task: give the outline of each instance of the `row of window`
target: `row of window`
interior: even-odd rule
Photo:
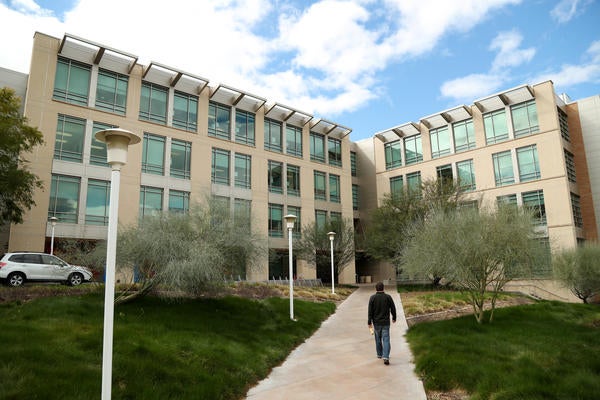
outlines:
[[[270,237],[284,237],[284,204],[269,203],[268,233]],[[329,217],[329,221],[333,222],[342,220],[342,214],[339,212],[315,209],[315,224],[318,229],[323,228],[326,224]],[[301,208],[299,207],[287,205],[287,214],[291,214],[296,216],[296,219],[293,230],[293,234],[296,238],[300,236],[302,227],[302,217]]]

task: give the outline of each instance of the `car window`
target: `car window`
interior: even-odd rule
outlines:
[[[44,264],[52,265],[65,266],[67,265],[67,263],[58,258],[51,255],[44,255],[46,254],[42,255],[42,259]]]
[[[20,263],[24,262],[23,259],[23,254],[15,254],[11,256],[10,255],[9,261],[14,262]]]
[[[38,254],[23,254],[23,261],[21,262],[35,264],[40,264],[42,263],[41,256]]]

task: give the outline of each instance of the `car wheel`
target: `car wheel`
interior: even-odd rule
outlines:
[[[68,277],[67,282],[70,286],[75,286],[80,285],[83,281],[83,275],[79,273],[73,273]]]
[[[22,273],[18,272],[14,272],[14,273],[9,274],[7,278],[7,282],[9,286],[17,287],[23,285],[26,279],[25,275]]]

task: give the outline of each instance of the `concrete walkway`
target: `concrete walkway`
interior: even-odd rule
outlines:
[[[398,312],[397,321],[391,328],[391,343],[390,366],[384,365],[382,360],[376,358],[374,338],[370,335],[367,325],[367,309],[369,296],[375,293],[374,285],[361,285],[361,287],[345,300],[314,334],[290,354],[283,364],[273,369],[270,375],[247,393],[246,400],[303,400],[327,399],[354,400],[365,399],[426,400],[426,396],[422,383],[415,374],[410,350],[404,336],[407,326],[399,294],[391,288],[388,293],[392,295]]]

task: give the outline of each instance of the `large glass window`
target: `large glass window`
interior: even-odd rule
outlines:
[[[189,211],[190,194],[189,192],[174,190],[169,190],[169,212],[186,213]]]
[[[296,216],[296,219],[294,224],[293,233],[293,237],[300,237],[301,233],[302,226],[301,215],[301,207],[291,206],[287,205],[287,213]]]
[[[282,152],[282,126],[281,122],[280,122],[266,118],[264,120],[264,141],[265,139],[264,145],[265,149],[276,152]]]
[[[99,109],[123,115],[125,115],[126,109],[128,82],[128,76],[110,71],[99,69],[98,76],[96,94],[95,107]]]
[[[197,120],[198,100],[197,96],[181,92],[175,91],[174,96],[173,115],[172,126],[183,129],[188,131],[197,132]]]
[[[139,118],[145,120],[162,124],[166,124],[167,109],[168,89],[159,85],[148,82],[142,82],[141,93]]]
[[[160,175],[164,175],[165,137],[144,133],[142,155],[142,172]]]
[[[255,114],[241,110],[235,109],[236,117],[235,126],[236,142],[242,143],[253,146],[255,145]]]
[[[567,173],[568,180],[573,183],[576,183],[576,174],[575,163],[573,154],[566,150],[564,150],[565,162]]]
[[[421,191],[421,175],[420,171],[415,171],[417,172],[410,173],[406,175],[406,179],[407,187],[409,193],[420,193]]]
[[[327,222],[327,211],[323,210],[315,210],[315,224],[317,229],[321,229],[325,227]]]
[[[107,225],[109,218],[110,182],[108,181],[89,179],[88,181],[85,220],[85,224],[92,225]]]
[[[59,114],[58,118],[54,152],[54,159],[81,163],[83,159],[83,151],[86,121],[82,119],[67,116]]]
[[[438,158],[445,155],[450,154],[451,150],[450,139],[450,134],[447,126],[446,126],[430,130],[431,149],[432,153],[432,158]]]
[[[359,208],[359,186],[355,184],[353,184],[352,187],[352,196],[353,206],[353,210],[358,210]]]
[[[287,164],[287,196],[293,196],[300,197],[300,168],[301,167]]]
[[[530,101],[512,106],[511,109],[514,133],[515,137],[519,137],[532,134],[538,132],[539,130],[537,111],[535,100]]]
[[[95,134],[99,131],[114,128],[117,126],[102,123],[98,122],[94,122],[92,130],[92,137],[90,153],[90,164],[93,165],[104,166],[108,167],[107,158],[107,152],[106,143],[100,141],[95,138]]]
[[[509,136],[508,132],[508,128],[506,119],[505,110],[504,109],[492,112],[491,112],[484,115],[484,124],[486,140],[486,144],[492,144],[501,142],[507,140]]]
[[[269,226],[268,228],[269,236],[274,237],[283,237],[283,205],[279,204],[275,204],[269,203],[269,220],[268,222]]]
[[[294,156],[301,157],[303,156],[302,139],[302,129],[291,125],[286,125],[286,153]]]
[[[519,174],[519,178],[521,182],[529,181],[531,180],[540,179],[541,174],[540,173],[538,157],[536,145],[532,145],[530,146],[524,147],[516,149]]]
[[[353,176],[357,176],[357,156],[356,152],[351,151],[350,153],[351,171],[351,175]]]
[[[422,143],[422,139],[420,135],[414,135],[404,139],[404,151],[405,161],[406,165],[414,164],[423,160]]]
[[[86,106],[88,102],[89,91],[91,71],[91,67],[87,65],[63,58],[59,57],[55,77],[55,84],[53,94],[54,99],[80,105]]]
[[[171,143],[171,157],[170,176],[185,179],[190,179],[191,163],[191,143],[189,142],[177,140],[173,139]]]
[[[212,154],[212,158],[211,179],[212,183],[226,185],[230,184],[230,151],[214,148],[213,147]]]
[[[80,178],[69,176],[53,174],[51,180],[49,208],[48,211],[49,216],[54,216],[58,218],[61,223],[77,223],[80,186]]]
[[[460,152],[475,148],[475,136],[473,127],[473,123],[472,118],[464,121],[458,122],[453,124],[453,130],[455,150],[456,152]]]
[[[326,194],[327,196],[326,187],[326,173],[319,171],[314,171],[314,198],[317,200],[326,200]]]
[[[471,191],[476,189],[475,174],[473,164],[473,159],[457,162],[457,171],[459,179],[459,183],[462,189],[466,191]]]
[[[392,177],[389,179],[390,187],[390,192],[392,196],[400,195],[403,189],[403,176],[401,175],[399,176]]]
[[[340,177],[338,175],[330,174],[329,175],[329,199],[331,202],[340,203],[341,201]]]
[[[580,196],[571,192],[570,194],[571,200],[572,211],[574,220],[574,223],[576,227],[583,227],[583,219],[581,209],[580,200]]]
[[[448,164],[436,167],[436,172],[438,180],[439,180],[443,182],[449,182],[453,180],[453,173],[451,164]]]
[[[385,157],[386,170],[387,170],[399,167],[402,165],[401,147],[401,143],[399,140],[397,141],[385,143],[384,147]]]
[[[268,165],[268,182],[269,192],[274,193],[283,193],[283,182],[282,177],[283,167],[283,163],[269,160]]]
[[[493,159],[494,172],[495,176],[495,182],[496,186],[501,186],[510,184],[514,183],[514,176],[512,158],[510,151],[506,151],[498,153],[492,155]]]
[[[236,220],[236,224],[250,228],[252,219],[251,216],[251,207],[252,203],[251,200],[236,198],[234,200],[234,219]]]
[[[310,158],[312,161],[325,162],[325,137],[322,135],[310,132]]]
[[[230,122],[231,114],[231,108],[227,106],[211,101],[209,102],[208,117],[208,135],[228,140],[231,140],[231,126]]]
[[[330,165],[337,166],[342,166],[342,159],[341,140],[333,138],[328,138],[328,160]]]
[[[234,183],[236,187],[244,188],[248,189],[251,188],[251,156],[245,154],[235,153],[235,169],[234,173],[235,177],[235,181]]]
[[[140,191],[140,208],[139,215],[140,219],[147,216],[151,215],[157,212],[161,212],[163,208],[163,188],[158,188],[146,186],[141,186]]]
[[[522,193],[522,197],[523,207],[532,211],[534,215],[535,222],[540,225],[546,225],[546,215],[544,199],[543,190],[539,190],[535,191]]]

